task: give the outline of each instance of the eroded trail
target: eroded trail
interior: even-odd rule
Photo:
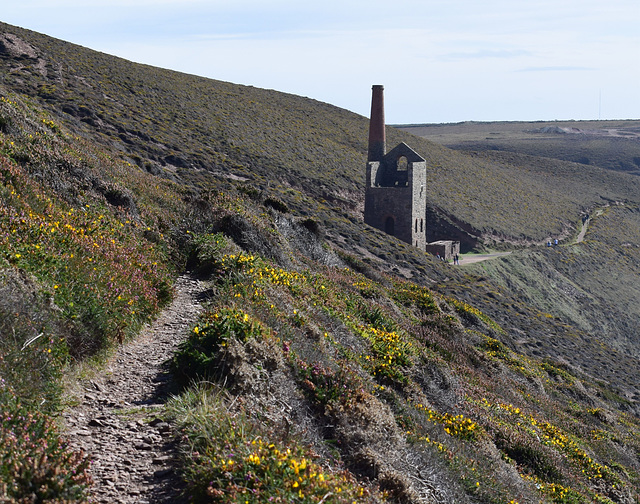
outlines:
[[[92,475],[94,480],[93,501],[101,503],[141,503],[178,502],[179,481],[173,469],[174,447],[171,427],[159,418],[166,396],[169,377],[162,365],[172,354],[179,343],[186,337],[189,326],[194,323],[201,308],[197,298],[202,288],[198,281],[184,275],[176,281],[176,295],[172,304],[149,326],[145,328],[137,339],[120,347],[100,374],[81,384],[78,399],[81,403],[63,413],[69,441],[74,448],[84,450],[92,461]]]

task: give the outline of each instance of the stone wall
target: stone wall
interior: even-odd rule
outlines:
[[[461,242],[461,252],[468,252],[476,247],[480,236],[480,232],[469,225],[459,221],[452,216],[448,215],[438,208],[427,207],[426,212],[427,227],[426,240],[428,243],[443,240],[452,240]]]
[[[460,251],[460,241],[442,240],[438,241],[426,244],[426,251],[434,256],[438,256],[446,261],[453,260],[455,255],[459,255]]]
[[[398,171],[396,166],[398,161],[394,154],[380,162],[369,162],[367,166],[364,221],[368,224],[396,237],[420,249],[425,251],[426,237],[426,162],[416,160],[407,162],[406,171]],[[398,157],[404,157],[404,152],[400,151]]]

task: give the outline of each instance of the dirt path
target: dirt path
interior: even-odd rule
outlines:
[[[63,413],[68,438],[73,447],[84,450],[92,461],[92,475],[94,480],[93,503],[179,503],[179,480],[172,467],[175,449],[171,427],[160,419],[170,377],[161,366],[172,354],[179,342],[186,336],[189,326],[194,323],[200,310],[197,298],[203,288],[197,280],[184,276],[177,279],[175,300],[151,325],[145,328],[137,339],[121,347],[99,375],[81,384],[78,397],[79,404]]]
[[[591,218],[588,218],[583,221],[582,228],[576,239],[575,244],[580,243],[583,241],[587,231]]]
[[[505,256],[511,254],[510,250],[509,252],[504,252],[485,254],[480,254],[465,256],[460,256],[460,266],[464,265],[471,264],[483,261]]]

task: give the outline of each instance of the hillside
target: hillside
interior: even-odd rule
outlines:
[[[310,99],[176,73],[129,62],[0,23],[0,315],[1,497],[8,502],[87,500],[91,470],[82,455],[72,451],[50,419],[77,400],[64,393],[64,380],[84,379],[92,362],[103,362],[112,348],[135,335],[170,302],[174,277],[188,268],[206,282],[205,311],[169,364],[178,387],[161,414],[172,423],[181,452],[178,469],[194,502],[637,502],[640,469],[637,308],[639,304],[638,177],[600,167],[509,152],[461,153],[389,127],[387,144],[405,141],[428,160],[428,227],[462,236],[469,252],[495,247],[514,251],[508,257],[456,269],[362,223],[368,119]],[[589,216],[585,241],[573,243],[585,217]],[[556,236],[561,246],[548,248],[543,245]]]
[[[640,175],[640,120],[599,121],[503,122],[470,122],[450,124],[409,125],[397,126],[403,130],[457,150],[472,151],[506,151],[546,157]]]

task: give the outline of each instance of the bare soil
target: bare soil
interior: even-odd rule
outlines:
[[[483,254],[479,254],[464,256],[460,256],[460,265],[464,265],[471,264],[488,260],[493,259],[511,254],[511,252],[501,252],[497,253]]]
[[[189,328],[195,321],[201,308],[197,298],[203,289],[199,281],[183,275],[176,281],[174,301],[155,321],[144,329],[138,338],[120,347],[99,374],[81,383],[76,392],[78,405],[66,410],[63,415],[67,438],[73,447],[86,453],[92,462],[91,471],[94,482],[91,501],[98,503],[156,503],[163,502],[180,503],[180,480],[174,469],[175,449],[174,434],[170,425],[163,420],[163,405],[170,392],[171,377],[162,365],[171,356],[179,343],[186,337]]]

